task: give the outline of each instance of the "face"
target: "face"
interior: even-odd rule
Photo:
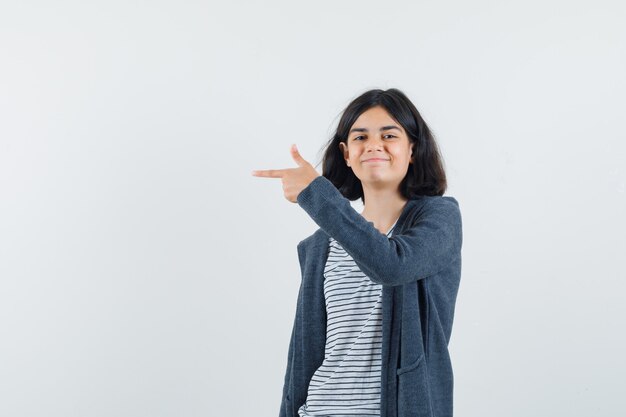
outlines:
[[[347,164],[365,187],[369,185],[379,187],[384,186],[397,188],[406,175],[412,157],[412,146],[405,131],[401,125],[393,119],[383,107],[378,106],[369,109],[361,114],[350,129],[347,141],[347,147],[343,142],[339,144]]]

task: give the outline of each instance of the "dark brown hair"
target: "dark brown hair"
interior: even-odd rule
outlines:
[[[343,196],[352,201],[360,198],[364,204],[364,196],[361,182],[354,174],[351,168],[346,165],[344,156],[339,146],[340,141],[347,145],[349,130],[360,115],[372,107],[381,106],[402,126],[407,134],[413,150],[412,162],[408,167],[407,173],[400,185],[400,191],[405,198],[412,199],[422,195],[437,196],[443,195],[447,187],[447,182],[441,155],[434,137],[429,128],[414,105],[402,91],[392,88],[387,90],[375,89],[367,91],[351,101],[343,112],[335,132],[332,137],[324,147],[324,154],[322,162],[322,175],[328,179],[336,186]]]

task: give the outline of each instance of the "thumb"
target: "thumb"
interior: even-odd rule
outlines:
[[[292,144],[291,149],[290,148],[292,157],[294,160],[298,165],[299,166],[303,166],[308,164],[308,163],[300,154],[295,144]]]

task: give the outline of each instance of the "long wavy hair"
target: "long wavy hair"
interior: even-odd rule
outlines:
[[[442,158],[438,146],[432,133],[415,106],[402,91],[393,87],[387,90],[375,89],[367,91],[351,101],[342,113],[336,130],[329,141],[323,146],[322,175],[328,179],[336,186],[343,196],[352,201],[360,198],[363,203],[365,202],[363,190],[361,182],[346,164],[339,143],[343,142],[347,145],[349,130],[360,115],[372,107],[381,106],[403,127],[408,136],[413,150],[412,161],[404,178],[400,184],[400,191],[405,198],[410,199],[425,195],[434,196],[442,196],[447,188],[447,182]]]

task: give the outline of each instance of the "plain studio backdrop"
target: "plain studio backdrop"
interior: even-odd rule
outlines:
[[[451,195],[459,201],[464,225],[463,270],[450,346],[455,379],[454,414],[462,417],[613,416],[623,413],[626,364],[625,242],[626,186],[626,44],[625,7],[621,1],[476,1],[388,2],[359,0],[323,2],[79,1],[2,1],[0,16],[0,415],[10,417],[277,416],[300,279],[296,244],[318,228],[304,210],[284,198],[280,179],[252,177],[251,170],[297,167],[288,150],[293,142],[321,174],[321,151],[349,101],[370,88],[399,88],[411,98],[433,131],[443,154]]]

